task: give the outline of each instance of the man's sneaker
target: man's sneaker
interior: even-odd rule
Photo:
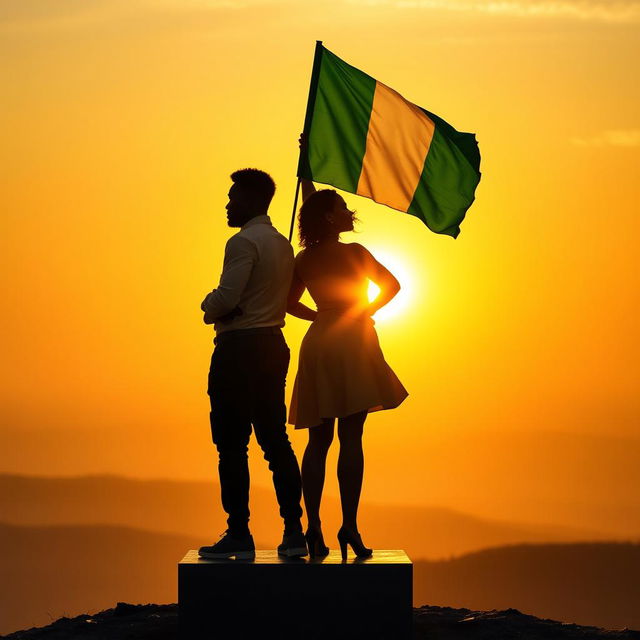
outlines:
[[[223,559],[233,557],[237,559],[255,559],[255,546],[251,534],[241,537],[234,537],[227,529],[221,536],[221,540],[210,546],[201,546],[198,553],[199,557],[210,559]]]
[[[288,535],[284,534],[282,543],[277,548],[278,555],[289,557],[300,557],[308,555],[308,551],[304,535],[301,531]]]

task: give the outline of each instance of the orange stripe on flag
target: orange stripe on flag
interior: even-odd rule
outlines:
[[[376,82],[376,86],[367,136],[365,153],[357,189],[357,194],[368,197],[379,203],[404,211],[409,208],[422,173],[435,128],[433,121],[418,107],[404,99],[400,94],[380,82]]]

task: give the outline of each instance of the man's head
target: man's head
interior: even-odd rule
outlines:
[[[275,183],[269,174],[260,170],[252,168],[247,168],[236,171],[231,174],[232,185],[228,193],[229,201],[226,206],[229,227],[240,227],[253,217],[266,214],[275,191]]]

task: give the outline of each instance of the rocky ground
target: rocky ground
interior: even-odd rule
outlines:
[[[640,631],[628,630],[608,630],[537,618],[520,612],[514,609],[486,611],[429,606],[414,609],[414,640],[578,640],[640,640]],[[72,618],[63,617],[48,626],[19,631],[0,637],[7,640],[175,640],[178,636],[178,610],[176,604],[160,605],[133,605],[119,602],[116,607],[93,615],[82,615]]]

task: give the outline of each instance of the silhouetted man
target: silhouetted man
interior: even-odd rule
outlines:
[[[209,293],[201,304],[206,324],[214,323],[216,335],[208,381],[212,439],[218,450],[222,505],[228,516],[228,528],[217,543],[199,548],[199,555],[208,558],[255,558],[255,546],[249,530],[249,475],[247,451],[252,428],[269,464],[285,529],[282,543],[278,548],[279,555],[294,556],[308,555],[301,525],[301,486],[299,466],[286,432],[285,380],[289,362],[289,351],[282,333],[294,262],[292,246],[272,225],[267,211],[275,190],[275,184],[269,175],[256,169],[243,169],[233,173],[227,208],[228,226],[241,229],[227,241],[222,274],[218,288]]]

